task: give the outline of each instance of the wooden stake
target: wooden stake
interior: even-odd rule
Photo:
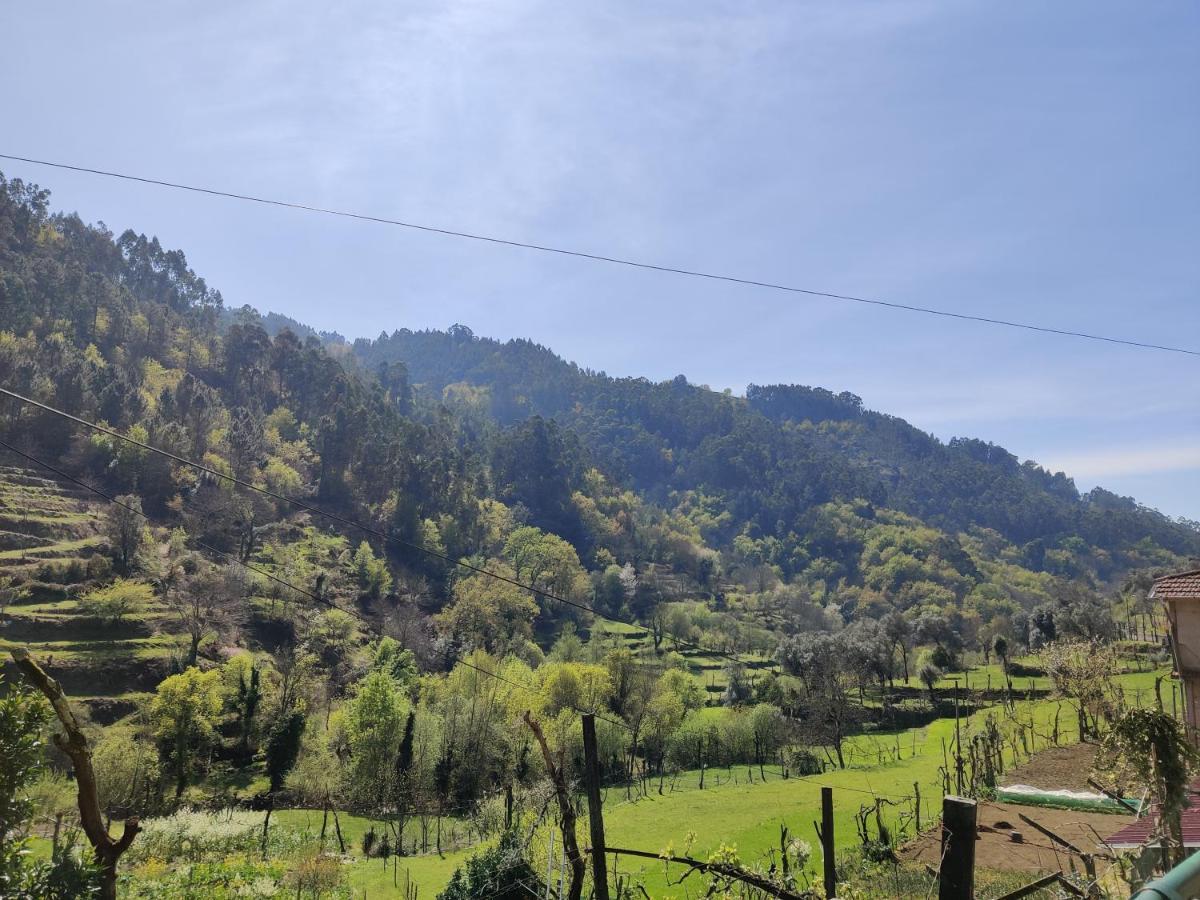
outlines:
[[[836,897],[836,875],[833,803],[833,792],[831,787],[821,787],[822,825],[818,832],[822,846],[824,885],[826,897]]]
[[[585,777],[588,802],[591,844],[591,856],[593,871],[593,900],[609,900],[604,828],[603,820],[597,745],[594,715],[585,713],[582,717],[584,751],[585,755]]]
[[[942,834],[942,861],[939,874],[939,900],[974,900],[974,863],[977,832],[977,805],[974,800],[948,795],[943,799]]]

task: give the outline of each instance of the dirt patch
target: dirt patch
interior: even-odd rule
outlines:
[[[1028,807],[1005,803],[980,802],[978,816],[979,834],[976,846],[976,863],[979,867],[1008,872],[1046,873],[1071,870],[1072,861],[1077,871],[1082,871],[1081,860],[1020,819],[1022,813],[1069,841],[1084,852],[1106,852],[1102,840],[1133,821],[1133,817],[1067,810]],[[934,828],[905,846],[900,853],[902,859],[926,862],[936,869],[940,860],[940,830]],[[1097,859],[1097,869],[1101,872],[1107,867],[1107,863]],[[1020,840],[1014,840],[1013,831],[1018,833]]]
[[[1086,782],[1092,770],[1097,748],[1094,744],[1077,743],[1069,746],[1046,749],[1035,753],[1028,762],[1006,773],[1003,779],[1004,785],[1023,784],[1047,790],[1057,789],[1095,792]]]

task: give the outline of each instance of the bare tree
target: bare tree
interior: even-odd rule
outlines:
[[[1042,653],[1043,661],[1059,695],[1065,698],[1074,709],[1078,722],[1080,741],[1087,740],[1089,736],[1098,736],[1101,717],[1112,721],[1117,710],[1123,706],[1123,697],[1120,687],[1111,677],[1119,670],[1117,657],[1111,646],[1095,641],[1058,641],[1047,646]]]
[[[190,638],[189,664],[194,665],[197,660],[199,648],[204,639],[212,635],[225,635],[236,629],[245,620],[245,600],[249,589],[242,571],[235,567],[203,566],[179,588],[163,597]]]
[[[145,531],[144,517],[141,511],[141,501],[136,495],[124,495],[117,498],[117,502],[109,506],[102,528],[119,569],[122,573],[129,574],[135,567]]]

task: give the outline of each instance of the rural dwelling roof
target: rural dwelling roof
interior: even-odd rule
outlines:
[[[1165,576],[1155,579],[1149,596],[1156,599],[1200,599],[1200,569]]]
[[[1157,829],[1158,819],[1158,809],[1156,805],[1139,819],[1106,838],[1105,843],[1115,850],[1127,850],[1146,845]],[[1183,810],[1181,816],[1184,847],[1194,849],[1200,848],[1200,777],[1192,781],[1188,792],[1191,805]]]
[[[1105,839],[1105,843],[1115,850],[1130,850],[1146,845],[1156,831],[1157,816],[1154,812],[1128,825]],[[1183,843],[1186,848],[1193,849],[1200,848],[1200,808],[1194,806],[1183,810],[1182,817]]]

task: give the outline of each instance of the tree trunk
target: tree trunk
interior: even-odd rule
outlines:
[[[571,881],[567,895],[567,900],[580,900],[586,869],[585,863],[576,839],[576,817],[573,801],[562,768],[562,751],[555,758],[540,727],[528,711],[524,715],[524,721],[533,733],[539,744],[549,774],[556,792],[560,813],[563,846],[571,869]]]
[[[51,737],[56,746],[71,759],[77,783],[77,798],[82,828],[93,848],[101,876],[101,900],[116,900],[117,863],[141,829],[137,816],[126,819],[122,836],[114,840],[106,829],[99,803],[95,775],[92,765],[91,749],[77,721],[61,688],[30,656],[23,647],[11,650],[11,656],[26,678],[47,697],[63,728],[64,733],[56,733]]]
[[[273,812],[274,798],[272,797],[267,800],[268,804],[263,826],[262,842],[261,852],[264,860],[268,858],[269,823],[272,812]]]
[[[333,812],[335,828],[335,833],[338,840],[340,852],[344,855],[346,852],[346,848],[342,832],[340,828],[340,822],[338,810],[334,808]]]

